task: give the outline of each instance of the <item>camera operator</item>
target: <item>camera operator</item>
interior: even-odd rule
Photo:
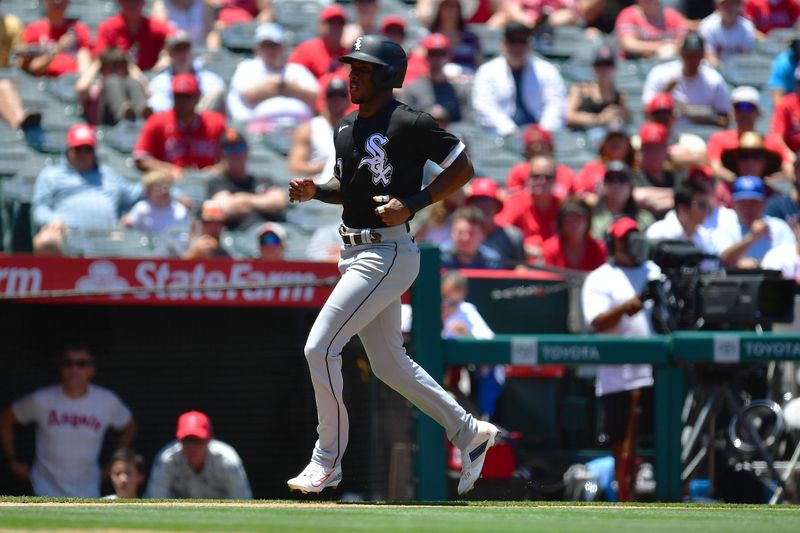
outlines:
[[[720,258],[723,265],[744,268],[758,268],[761,261],[767,252],[774,247],[797,243],[795,237],[787,223],[780,219],[764,215],[765,196],[765,185],[759,177],[751,176],[744,176],[736,179],[733,185],[733,195],[734,207],[738,220],[738,225],[721,225],[713,234],[714,245],[720,252]]]
[[[704,222],[713,209],[713,199],[704,185],[696,181],[686,180],[677,185],[674,189],[674,198],[675,208],[669,211],[662,220],[656,222],[646,230],[646,237],[653,240],[681,240],[691,242],[704,252],[710,254],[717,253],[712,240],[712,233],[709,228],[703,226]]]
[[[633,218],[623,216],[614,221],[609,228],[606,236],[609,261],[591,272],[585,280],[582,290],[582,305],[585,321],[596,333],[633,337],[653,336],[652,309],[643,302],[643,294],[650,280],[660,277],[660,268],[647,259],[647,242]],[[634,457],[637,442],[639,413],[645,409],[648,413],[641,418],[648,428],[652,428],[652,369],[650,365],[600,365],[598,369],[596,393],[601,399],[605,422],[605,431],[612,446],[620,501],[631,500],[632,482],[635,478]]]

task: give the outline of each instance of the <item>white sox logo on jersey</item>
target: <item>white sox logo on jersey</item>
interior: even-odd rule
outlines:
[[[383,184],[385,187],[390,184],[393,167],[387,161],[387,155],[385,151],[382,147],[389,142],[388,138],[380,134],[374,133],[368,138],[365,144],[365,149],[372,157],[363,157],[359,164],[359,168],[362,166],[367,165],[372,175],[372,180],[375,185]]]

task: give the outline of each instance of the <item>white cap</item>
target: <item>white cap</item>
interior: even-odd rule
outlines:
[[[741,103],[749,103],[759,108],[759,93],[754,87],[748,86],[735,87],[731,93],[731,100],[732,104]]]
[[[283,28],[277,23],[268,22],[259,25],[256,30],[254,40],[257,45],[265,41],[281,44],[285,43],[285,34]]]

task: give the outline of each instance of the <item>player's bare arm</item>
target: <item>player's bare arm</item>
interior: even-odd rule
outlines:
[[[429,185],[413,196],[405,199],[400,199],[390,196],[376,196],[372,198],[379,204],[374,212],[379,215],[384,223],[390,226],[404,223],[416,212],[427,206],[442,200],[457,191],[471,179],[474,173],[473,166],[466,153],[462,152],[455,161],[433,180]]]

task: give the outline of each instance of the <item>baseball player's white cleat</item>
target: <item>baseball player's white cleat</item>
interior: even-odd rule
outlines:
[[[332,469],[326,468],[312,461],[307,466],[299,475],[287,481],[288,487],[292,490],[297,490],[303,493],[318,493],[327,487],[336,488],[342,479],[342,470],[340,465]]]
[[[463,495],[470,491],[480,476],[488,449],[495,444],[495,440],[499,431],[497,427],[488,422],[478,421],[477,423],[478,431],[467,447],[461,450],[462,469],[458,487],[458,494]]]

